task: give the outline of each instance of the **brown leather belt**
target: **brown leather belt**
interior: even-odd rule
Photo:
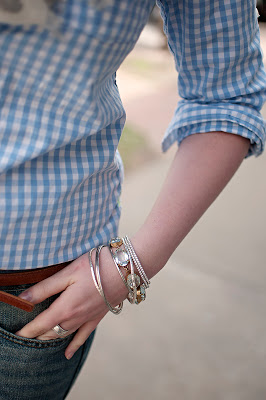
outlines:
[[[53,265],[48,267],[31,270],[15,272],[4,273],[0,273],[0,286],[13,286],[27,284],[33,284],[41,281],[49,277],[58,272],[73,261],[69,261],[64,263]],[[0,290],[0,302],[3,302],[19,308],[28,312],[32,311],[34,307],[34,304],[28,301]]]

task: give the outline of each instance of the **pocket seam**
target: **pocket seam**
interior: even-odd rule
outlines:
[[[41,349],[42,348],[50,348],[54,347],[59,346],[66,343],[72,337],[74,333],[71,334],[63,338],[57,338],[45,341],[43,341],[36,339],[20,337],[10,332],[9,332],[2,328],[0,328],[0,337],[1,337],[13,343],[14,343],[28,347]]]

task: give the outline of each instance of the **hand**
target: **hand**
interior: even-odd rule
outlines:
[[[58,298],[44,311],[33,320],[16,333],[19,336],[44,340],[58,338],[58,335],[51,329],[58,324],[70,334],[76,332],[75,336],[68,346],[65,352],[66,359],[70,359],[77,350],[86,340],[108,311],[107,306],[95,287],[93,282],[89,263],[88,254],[84,254],[59,272],[29,288],[18,296],[30,301],[36,305],[55,294],[62,292]],[[108,248],[104,247],[100,254],[100,267],[102,283],[106,297],[110,303],[114,306],[118,304],[126,298],[127,290],[114,266],[112,258],[109,252]]]

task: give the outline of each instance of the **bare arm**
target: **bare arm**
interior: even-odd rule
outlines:
[[[168,174],[156,201],[143,225],[131,239],[136,252],[149,278],[157,274],[165,265],[167,261],[181,242],[220,193],[233,176],[241,164],[248,150],[250,144],[249,140],[240,136],[223,132],[210,132],[191,135],[184,139],[176,153]],[[112,285],[112,269],[108,261],[110,256],[105,248],[105,264],[103,259],[102,271],[107,295],[111,299],[114,295]],[[122,280],[116,284],[117,292],[114,304],[118,303],[126,293]]]
[[[173,252],[230,180],[240,165],[247,152],[250,143],[248,139],[232,134],[220,132],[211,132],[191,135],[184,139],[176,153],[175,157],[161,191],[149,215],[141,228],[132,239],[135,249],[150,277],[156,274],[166,263]]]
[[[162,189],[146,221],[132,239],[133,244],[147,274],[150,278],[162,269],[173,252],[179,244],[222,190],[240,165],[247,152],[250,143],[248,139],[236,135],[219,132],[211,132],[192,135],[183,140],[177,152]],[[87,253],[85,253],[61,271],[26,290],[30,296],[29,300],[36,304],[56,293],[62,292],[58,299],[46,310],[16,333],[17,335],[45,340],[56,337],[51,328],[58,323],[63,323],[63,328],[76,333],[65,352],[67,358],[70,358],[85,341],[107,312],[107,307],[96,290],[92,281]],[[107,298],[113,306],[126,299],[127,291],[121,278],[114,267],[112,258],[107,248],[103,248],[101,256],[101,275],[105,293]]]

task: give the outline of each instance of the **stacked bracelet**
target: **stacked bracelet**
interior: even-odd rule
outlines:
[[[91,269],[92,276],[95,286],[99,293],[103,298],[107,306],[111,312],[117,315],[118,314],[122,311],[123,306],[123,302],[118,305],[114,307],[109,303],[105,295],[102,287],[100,274],[99,261],[100,252],[101,250],[104,246],[102,245],[98,247],[97,247],[96,251],[95,266],[96,271],[96,275],[95,276],[94,268],[91,255],[94,248],[90,250],[89,254],[88,252],[89,261]]]
[[[127,298],[130,303],[135,303],[137,298],[137,285],[139,277],[134,273],[134,266],[131,259],[127,252],[121,248],[123,242],[121,238],[112,238],[109,243],[109,249],[113,259],[116,268],[121,278],[129,292]],[[127,272],[126,279],[121,271],[120,267],[124,268]],[[128,266],[130,263],[130,273]],[[115,249],[115,252],[113,253],[112,249]],[[130,279],[128,278],[130,274]]]
[[[149,286],[150,282],[139,260],[131,242],[127,235],[123,238],[118,238],[120,237],[112,238],[109,242],[109,249],[113,259],[116,268],[122,280],[128,291],[127,299],[132,304],[138,304],[146,299],[146,290]],[[101,245],[96,248],[91,249],[88,255],[91,272],[94,284],[97,290],[104,300],[107,306],[111,312],[117,315],[122,311],[123,306],[123,302],[114,307],[108,301],[103,290],[100,273],[100,253],[103,247],[108,247],[103,245]],[[92,261],[92,252],[96,249],[95,262],[95,270]],[[125,269],[127,275],[122,274],[121,268]],[[135,268],[138,273],[135,272]]]
[[[142,267],[140,262],[132,245],[127,235],[123,238],[119,238],[119,237],[111,239],[109,243],[109,247],[116,267],[119,273],[129,292],[127,298],[131,304],[138,304],[146,299],[146,290],[149,286],[150,282]],[[124,276],[121,271],[119,267],[125,268],[127,272],[126,279],[126,283]],[[134,270],[134,264],[139,274],[138,276]],[[140,276],[143,282],[144,283],[140,284]],[[128,269],[130,264],[130,270]],[[121,248],[124,246],[124,249]]]

